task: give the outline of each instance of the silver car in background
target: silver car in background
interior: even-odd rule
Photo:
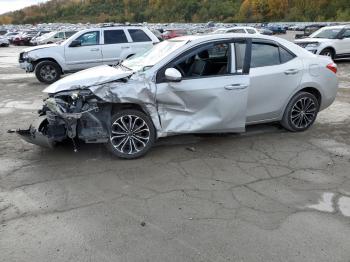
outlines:
[[[336,74],[337,67],[329,57],[317,56],[294,44],[283,39],[260,35],[236,34],[221,34],[178,37],[158,44],[148,51],[134,56],[116,66],[101,66],[85,70],[64,78],[46,88],[44,92],[49,94],[39,114],[39,119],[28,129],[16,131],[25,139],[33,144],[52,146],[56,143],[68,139],[72,140],[79,139],[89,143],[104,143],[111,152],[120,158],[136,158],[145,154],[158,138],[176,134],[194,133],[244,132],[247,125],[271,122],[279,122],[287,129],[294,132],[306,130],[313,124],[319,111],[331,105],[336,96],[338,85]]]

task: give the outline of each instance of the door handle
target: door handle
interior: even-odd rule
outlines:
[[[286,70],[284,73],[287,75],[294,75],[298,73],[300,71],[297,69],[288,69],[290,70]]]
[[[230,84],[232,85],[228,85],[224,87],[226,90],[242,90],[247,88],[249,86],[245,84]]]
[[[90,51],[99,51],[101,49],[97,48],[92,48],[94,49],[90,49]]]
[[[124,46],[120,48],[124,49],[129,49],[131,47],[127,46]]]

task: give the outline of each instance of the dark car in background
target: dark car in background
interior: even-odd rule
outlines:
[[[316,24],[312,25],[306,26],[305,25],[304,32],[300,34],[296,34],[295,37],[295,39],[300,39],[305,38],[309,36],[313,33],[320,29],[320,28],[324,27],[324,25]]]
[[[286,34],[286,29],[284,27],[277,25],[270,25],[272,26],[268,26],[267,29],[271,31],[272,31],[273,34]]]
[[[28,31],[21,33],[17,35],[12,39],[11,43],[14,45],[19,45],[21,46],[26,45],[30,45],[30,42],[32,38],[38,34],[38,31]]]

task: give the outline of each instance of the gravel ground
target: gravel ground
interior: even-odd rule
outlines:
[[[275,125],[263,125],[251,127],[242,135],[183,136],[161,139],[145,158],[132,161],[118,160],[107,153],[103,146],[80,144],[78,153],[74,153],[71,145],[60,146],[55,150],[48,150],[22,142],[16,135],[7,133],[7,129],[27,126],[35,116],[44,96],[41,91],[45,86],[38,83],[32,74],[27,75],[17,68],[17,58],[20,47],[0,48],[0,261],[10,262],[15,261],[133,261],[180,261],[293,261],[322,262],[339,261],[350,262],[350,135],[350,61],[339,62],[340,89],[336,101],[331,107],[320,113],[315,125],[307,132],[295,134],[287,132]]]

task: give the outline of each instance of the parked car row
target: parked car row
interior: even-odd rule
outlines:
[[[8,47],[10,44],[9,40],[5,37],[1,36],[0,37],[0,47]]]

